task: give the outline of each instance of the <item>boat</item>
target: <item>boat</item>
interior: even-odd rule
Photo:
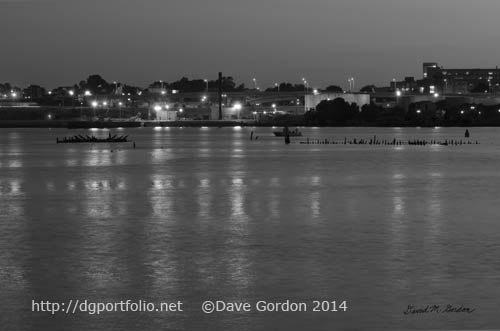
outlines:
[[[297,129],[293,131],[289,131],[288,134],[291,137],[301,137],[302,135],[302,133]],[[286,135],[285,132],[281,131],[275,131],[273,132],[276,137],[284,137]]]
[[[94,136],[87,136],[77,135],[70,137],[56,138],[56,143],[110,143],[127,142],[128,140],[128,135],[124,136],[119,136],[115,135],[111,136],[111,134],[106,138],[98,138]]]

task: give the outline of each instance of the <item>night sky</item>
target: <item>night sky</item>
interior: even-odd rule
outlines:
[[[100,73],[106,80],[137,84],[144,87],[154,80],[174,81],[182,77],[215,79],[219,70],[250,87],[255,76],[260,87],[268,87],[280,80],[299,84],[304,76],[312,87],[324,87],[330,84],[346,86],[348,77],[355,77],[357,88],[369,83],[388,85],[390,80],[407,76],[421,77],[421,61],[436,61],[446,67],[494,67],[500,64],[500,45],[498,34],[500,23],[500,0],[211,0],[0,0],[0,26],[2,33],[0,52],[0,82],[10,82],[23,87],[32,82],[51,88],[75,83],[94,73]]]

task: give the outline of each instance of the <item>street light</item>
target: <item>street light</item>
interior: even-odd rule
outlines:
[[[122,118],[122,107],[123,103],[121,101],[118,103],[119,109],[119,115],[121,121]]]
[[[302,80],[304,85],[304,112],[308,111],[307,110],[306,105],[307,85],[308,87],[307,82],[307,81],[303,76]]]
[[[98,106],[98,102],[96,101],[92,101],[91,105],[92,105],[93,110],[94,114],[94,117],[96,117],[96,109]]]
[[[204,79],[204,81],[206,84],[206,92],[208,93],[209,86],[208,85],[208,79]]]

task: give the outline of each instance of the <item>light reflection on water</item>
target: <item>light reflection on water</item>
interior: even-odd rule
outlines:
[[[152,315],[140,320],[133,316],[102,316],[100,320],[75,319],[73,330],[108,330],[110,325],[120,329],[269,329],[278,325],[278,329],[381,328],[474,328],[500,323],[493,311],[500,286],[498,276],[500,269],[493,261],[500,251],[500,228],[496,214],[500,156],[500,130],[475,128],[474,134],[485,143],[478,146],[446,147],[382,147],[327,145],[301,146],[294,137],[290,146],[272,137],[272,128],[146,129],[122,129],[137,142],[137,150],[129,145],[84,145],[54,144],[54,136],[64,136],[64,130],[0,131],[0,277],[7,299],[18,304],[0,307],[2,311],[21,316],[11,329],[28,330],[39,321],[53,327],[61,318],[34,317],[18,307],[33,296],[65,297],[79,295],[98,301],[139,297],[155,302],[175,297],[196,306],[199,300],[209,298],[234,300],[335,298],[344,297],[352,301],[353,311],[337,316],[281,315],[223,315],[196,325],[203,317],[190,310],[184,317]],[[341,141],[344,137],[413,138],[454,139],[463,134],[460,129],[354,128],[303,128],[305,136]],[[479,308],[476,315],[407,320],[400,312],[408,304],[465,302]],[[257,142],[248,139],[251,130],[261,137]],[[93,133],[107,135],[107,130]]]

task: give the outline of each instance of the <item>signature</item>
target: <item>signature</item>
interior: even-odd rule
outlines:
[[[472,314],[477,308],[468,307],[463,305],[457,305],[447,304],[446,306],[436,305],[429,305],[417,307],[413,305],[408,305],[406,310],[402,314],[408,315],[425,314],[434,313],[438,314],[451,313],[461,313]]]

